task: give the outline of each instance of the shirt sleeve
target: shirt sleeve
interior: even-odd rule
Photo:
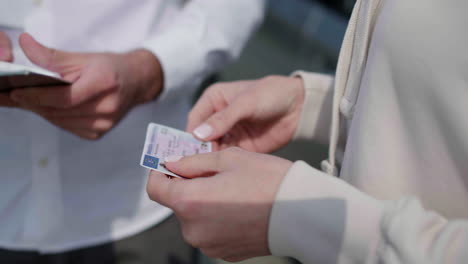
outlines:
[[[316,141],[325,144],[329,142],[329,135],[331,126],[333,101],[333,77],[329,75],[314,73],[310,73],[302,71],[297,71],[292,74],[292,76],[301,78],[303,82],[305,90],[305,99],[299,123],[294,136],[293,140],[303,139]]]
[[[425,210],[418,200],[410,198],[389,202],[379,201],[361,192],[336,177],[329,176],[309,166],[303,162],[296,162],[289,171],[280,188],[270,216],[269,239],[270,249],[273,255],[294,257],[304,263],[466,263],[468,259],[468,221],[458,220],[449,221],[436,213]]]
[[[192,0],[187,2],[178,16],[174,18],[174,23],[162,32],[150,38],[144,43],[144,47],[154,53],[158,58],[162,66],[164,74],[164,88],[162,98],[186,87],[195,87],[207,76],[219,70],[224,66],[238,57],[249,38],[262,21],[266,4],[266,0]]]

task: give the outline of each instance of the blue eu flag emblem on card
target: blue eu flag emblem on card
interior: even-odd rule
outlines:
[[[158,158],[147,155],[145,155],[143,165],[154,169],[158,169],[159,160]]]

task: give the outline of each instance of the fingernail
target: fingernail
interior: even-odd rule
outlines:
[[[176,162],[182,159],[184,157],[182,156],[170,156],[165,158],[165,162]]]
[[[202,124],[202,125],[195,129],[193,133],[199,138],[202,139],[208,138],[212,133],[213,132],[213,128],[209,125],[207,124]]]

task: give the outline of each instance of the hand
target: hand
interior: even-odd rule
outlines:
[[[190,180],[172,179],[158,172],[151,172],[147,186],[147,190],[151,199],[173,209],[180,222],[185,240],[192,245],[201,249],[204,254],[214,258],[220,258],[234,262],[249,258],[270,254],[267,241],[269,220],[273,203],[280,184],[292,164],[290,161],[269,155],[252,153],[236,148],[231,148],[218,152],[202,154],[184,158],[176,162],[166,162],[166,167],[177,174],[189,178],[202,177]]]
[[[0,31],[0,61],[12,62],[13,60],[13,54],[11,42],[9,38],[5,33]],[[4,94],[0,93],[0,107],[13,107],[18,105],[12,100],[11,99],[8,94]]]
[[[11,92],[11,98],[23,108],[33,111],[40,115],[52,123],[81,137],[88,139],[98,139],[111,129],[135,106],[149,101],[156,97],[162,89],[163,83],[161,66],[155,56],[146,50],[138,50],[123,54],[107,53],[72,53],[51,49],[43,46],[26,33],[20,36],[20,45],[29,59],[34,63],[51,71],[57,72],[65,79],[73,83],[68,86],[44,87],[34,87],[23,89],[17,89]]]
[[[12,46],[11,42],[9,38],[5,33],[0,31],[0,61],[12,62],[13,60],[13,55]]]
[[[238,146],[250,151],[267,153],[286,145],[292,138],[299,122],[301,112],[304,101],[305,93],[301,79],[276,76],[272,76],[254,81],[244,81],[216,84],[208,88],[194,107],[189,115],[187,129],[200,139],[207,141],[215,141],[220,150],[231,146]]]

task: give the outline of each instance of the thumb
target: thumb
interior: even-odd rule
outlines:
[[[19,43],[25,54],[31,62],[41,67],[51,71],[58,72],[63,68],[66,62],[73,58],[74,54],[46,47],[34,39],[30,34],[26,33],[22,33],[19,39]]]
[[[9,38],[4,32],[0,32],[0,61],[4,61],[11,62],[13,61],[13,55],[11,42]]]
[[[214,152],[194,155],[185,157],[177,156],[167,157],[164,163],[166,168],[170,171],[177,174],[189,179],[196,178],[211,176],[216,174],[220,172],[226,168],[225,164],[224,153],[226,153],[222,151],[220,152]]]
[[[193,134],[201,140],[206,141],[213,141],[218,139],[222,137],[226,134],[238,123],[243,120],[247,119],[254,114],[254,105],[249,102],[250,100],[246,97],[241,97],[220,111],[215,113],[209,117],[206,121],[196,128],[194,129]]]

